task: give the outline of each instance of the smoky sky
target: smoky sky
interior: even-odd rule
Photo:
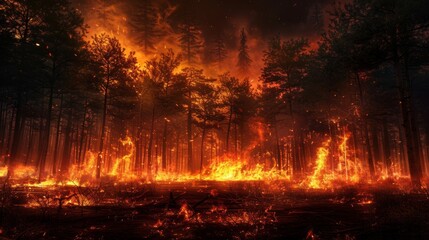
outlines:
[[[322,8],[331,1],[327,0],[172,0],[174,1],[167,1],[171,4],[177,4],[178,8],[171,17],[172,24],[177,23],[185,20],[187,15],[190,15],[194,22],[201,26],[205,35],[217,34],[220,32],[227,33],[235,28],[240,28],[240,24],[252,33],[258,33],[263,37],[270,37],[274,35],[290,36],[301,35],[307,36],[315,33],[311,16],[315,7]]]
[[[167,20],[174,28],[185,21],[190,20],[201,28],[205,38],[208,39],[215,37],[221,34],[228,36],[234,35],[239,36],[236,32],[241,30],[241,28],[245,28],[249,35],[253,35],[259,38],[267,39],[275,35],[286,36],[301,36],[305,37],[315,35],[318,31],[314,27],[314,20],[311,15],[316,7],[322,10],[334,0],[147,0],[160,9],[166,8],[175,7],[175,10]],[[126,9],[126,13],[131,14],[137,10],[125,6],[132,6],[134,3],[145,0],[72,0],[73,3],[80,7],[85,13],[84,15],[91,14],[91,9],[96,5],[116,5]]]
[[[84,18],[93,20],[98,16],[97,25],[105,25],[109,21],[107,12],[111,11],[110,17],[120,16],[131,20],[133,15],[138,14],[138,8],[134,7],[142,1],[149,1],[163,17],[163,22],[170,26],[173,32],[168,32],[174,37],[180,33],[180,24],[190,22],[201,29],[204,45],[201,57],[202,63],[210,63],[213,59],[213,49],[217,39],[222,38],[230,57],[236,55],[239,43],[240,30],[245,29],[249,41],[253,41],[252,49],[253,61],[257,62],[261,57],[261,53],[266,49],[268,40],[275,36],[279,36],[283,38],[292,38],[302,37],[312,39],[320,34],[324,26],[316,26],[314,15],[316,9],[320,10],[322,25],[326,16],[325,11],[335,0],[72,0],[73,4],[82,11]],[[129,40],[133,38],[133,29],[130,28]],[[90,27],[94,28],[94,21]],[[178,39],[173,41],[177,43]]]

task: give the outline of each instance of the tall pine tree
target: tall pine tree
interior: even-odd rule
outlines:
[[[248,51],[247,38],[244,28],[241,31],[240,40],[240,44],[238,58],[237,66],[240,74],[247,74],[251,65],[252,61],[250,58]]]
[[[180,27],[180,35],[179,39],[180,43],[180,46],[182,50],[182,54],[188,65],[192,65],[196,63],[202,43],[201,31],[193,24],[188,22],[183,24]]]
[[[133,7],[130,9],[131,15],[130,20],[130,24],[137,43],[141,46],[145,54],[151,53],[155,48],[155,43],[156,39],[159,35],[159,32],[157,28],[157,9],[153,4],[151,0],[143,0],[137,1],[131,5]]]
[[[227,56],[226,48],[224,40],[222,36],[220,36],[214,41],[213,45],[212,54],[213,57],[212,58],[214,62],[218,65],[219,70],[221,69],[223,61],[224,61]]]

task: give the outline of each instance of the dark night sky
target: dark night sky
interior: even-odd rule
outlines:
[[[314,26],[313,12],[316,7],[323,9],[331,4],[334,0],[151,0],[161,10],[174,7],[175,11],[168,17],[167,21],[174,27],[181,23],[185,18],[186,15],[190,15],[194,22],[200,26],[206,39],[208,39],[218,34],[233,35],[237,36],[239,31],[244,27],[250,36],[261,38],[265,40],[270,38],[274,35],[278,35],[286,37],[309,37],[317,35],[318,31]],[[120,9],[127,9],[127,6],[132,6],[133,2],[138,2],[141,0],[73,0],[79,9],[83,10],[85,17],[91,18],[93,14],[91,10],[97,5],[113,5]],[[132,12],[136,10],[132,8],[125,11],[125,16],[127,11]]]
[[[250,39],[258,39],[259,42],[266,42],[275,35],[279,35],[286,38],[293,37],[306,37],[311,39],[319,34],[322,29],[315,27],[315,21],[313,17],[315,8],[324,9],[332,4],[333,0],[180,0],[164,1],[158,1],[160,7],[177,6],[175,12],[170,16],[169,21],[172,26],[179,24],[184,20],[186,15],[190,15],[194,22],[201,27],[205,39],[209,41],[221,35],[226,42],[227,48],[236,50],[238,42],[238,34],[242,28],[245,28]]]
[[[286,36],[303,35],[311,35],[315,32],[310,19],[311,10],[317,5],[323,7],[329,3],[329,0],[174,0],[168,2],[179,6],[172,18],[173,21],[179,21],[183,19],[183,15],[187,7],[193,14],[196,22],[209,33],[212,28],[213,32],[221,29],[227,32],[234,26],[240,24],[247,25],[249,31],[256,31],[262,35],[268,37],[277,34]]]

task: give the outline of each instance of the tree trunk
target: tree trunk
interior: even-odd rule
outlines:
[[[11,133],[14,133],[13,128],[16,116],[16,111],[14,111],[12,110],[11,118],[9,122],[9,124],[7,136],[7,144],[5,144],[6,146],[6,151],[4,151],[8,154],[10,154],[12,148],[13,142],[13,138],[12,140],[13,134]],[[11,164],[15,164],[17,163],[13,163]],[[13,166],[12,167],[13,169]]]
[[[50,140],[50,136],[52,112],[53,100],[54,86],[55,80],[52,80],[49,91],[48,109],[46,123],[44,131],[44,138],[42,143],[42,150],[39,161],[39,172],[38,181],[40,182],[44,175],[46,160],[49,147]]]
[[[26,157],[24,165],[27,166],[29,162],[32,149],[33,149],[33,134],[34,130],[33,125],[33,118],[30,122],[29,138],[29,142],[28,143]]]
[[[143,110],[142,101],[144,100],[140,100],[139,109],[139,115],[137,125],[137,139],[135,143],[136,145],[136,154],[135,163],[134,167],[136,172],[140,173],[142,171],[143,147],[144,149],[143,142]]]
[[[237,122],[237,116],[235,113],[234,133],[234,155],[235,159],[238,159],[238,131],[237,127],[238,129]]]
[[[226,140],[225,150],[228,155],[229,152],[229,144],[230,132],[232,120],[232,116],[233,112],[232,110],[232,106],[230,106],[229,111],[228,123],[227,127]]]
[[[402,126],[404,129],[406,144],[410,174],[413,186],[419,188],[421,185],[421,181],[422,175],[420,158],[418,142],[417,138],[418,138],[416,122],[415,121],[412,103],[411,84],[408,74],[406,63],[401,63],[397,60],[395,63],[396,75],[399,87],[399,92],[401,105],[402,117]]]
[[[281,159],[280,146],[278,132],[277,123],[275,119],[274,127],[276,142],[276,161],[277,169],[280,170],[281,170]]]
[[[14,126],[13,137],[11,147],[9,153],[10,151],[10,157],[9,164],[11,173],[8,172],[8,175],[13,173],[13,170],[17,163],[17,158],[20,146],[23,131],[22,124],[25,120],[23,96],[20,90],[18,90],[17,105],[14,122],[15,122]],[[12,130],[12,128],[9,128],[10,133]],[[12,123],[13,121],[13,116],[11,122]]]
[[[378,134],[378,130],[376,124],[372,124],[372,134],[373,150],[374,162],[379,163],[381,163],[380,150],[379,139]]]
[[[101,166],[103,155],[103,151],[105,136],[105,131],[107,114],[108,94],[109,86],[109,82],[110,80],[108,75],[107,83],[104,90],[104,95],[103,112],[102,119],[101,134],[98,152],[96,170],[96,179],[100,179],[101,175]]]
[[[188,172],[192,173],[194,172],[193,163],[193,145],[192,126],[192,105],[191,94],[189,91],[189,98],[188,107],[187,126],[187,130],[188,150],[188,161],[187,165],[188,169]]]
[[[70,163],[72,146],[72,118],[73,112],[72,107],[69,111],[67,118],[67,125],[65,129],[64,135],[65,137],[64,142],[63,155],[61,161],[61,168],[60,166],[61,172],[61,176],[62,176],[68,171]]]
[[[162,140],[162,170],[165,171],[167,167],[167,136],[168,122],[165,118],[164,121],[164,126]]]
[[[398,124],[399,142],[399,155],[400,153],[399,159],[400,173],[404,175],[407,174],[409,174],[409,170],[407,158],[407,151],[406,144],[403,144],[407,141],[406,140],[404,136],[404,130],[403,126],[400,121],[396,124]]]
[[[176,143],[176,166],[175,170],[177,174],[181,169],[180,168],[179,152],[180,142],[180,130],[177,130]]]
[[[141,166],[141,170],[143,173],[144,168],[147,167],[146,161],[147,153],[147,139],[146,134],[143,134],[144,139],[143,144],[143,151],[142,155],[143,155]]]
[[[392,176],[392,163],[390,149],[390,141],[389,143],[390,137],[388,132],[388,128],[387,123],[385,118],[383,121],[383,145],[384,161],[386,166],[388,177]]]
[[[362,125],[365,136],[365,145],[368,158],[368,164],[371,178],[372,177],[374,177],[375,173],[374,163],[371,149],[370,142],[367,118],[366,118],[364,109],[365,103],[364,105],[364,100],[363,91],[360,78],[358,72],[355,72],[356,81],[358,88],[359,99],[361,111],[361,125]]]
[[[83,120],[81,126],[81,131],[79,143],[78,158],[78,162],[77,164],[79,169],[80,169],[81,163],[85,161],[82,158],[84,150],[84,146],[83,146],[85,138],[85,133],[86,117],[88,105],[87,100],[85,102],[84,109]]]
[[[60,97],[60,105],[56,127],[56,133],[54,150],[53,159],[53,163],[52,172],[54,176],[56,175],[57,167],[57,157],[59,149],[59,143],[61,123],[62,114],[63,104],[63,95],[61,92]]]
[[[204,159],[204,143],[206,132],[206,125],[205,127],[206,122],[204,121],[203,125],[201,141],[200,158],[200,180],[202,176],[203,161]]]
[[[152,109],[151,124],[149,136],[149,139],[147,155],[148,159],[147,160],[147,176],[149,181],[152,181],[152,153],[153,137],[154,133],[155,117],[155,107],[154,105]]]

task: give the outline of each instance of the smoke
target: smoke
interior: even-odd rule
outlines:
[[[135,13],[134,5],[138,0],[119,1],[115,0],[73,0],[73,4],[81,11],[88,27],[88,41],[92,36],[103,32],[116,37],[127,51],[134,51],[138,60],[141,65],[158,54],[171,48],[176,53],[180,53],[179,36],[179,26],[191,18],[193,23],[201,30],[203,45],[200,52],[199,63],[195,67],[201,68],[207,76],[216,78],[219,74],[228,72],[241,78],[248,77],[256,87],[263,63],[264,52],[267,48],[267,43],[273,36],[279,36],[284,39],[296,37],[305,37],[309,39],[312,48],[316,48],[320,33],[327,24],[327,14],[322,12],[329,6],[329,0],[319,1],[260,1],[250,2],[241,0],[235,1],[217,0],[210,1],[176,0],[171,1],[163,0],[151,1],[156,12],[156,29],[158,33],[154,42],[154,50],[149,54],[143,54],[141,43],[136,42],[135,32],[132,27],[130,14]],[[249,52],[252,63],[249,73],[245,76],[238,74],[237,61],[240,32],[244,28],[247,35]],[[214,42],[220,35],[224,42],[226,53],[226,57],[220,65],[215,62],[211,56]],[[185,60],[180,68],[186,67]],[[322,15],[317,19],[318,10]]]

